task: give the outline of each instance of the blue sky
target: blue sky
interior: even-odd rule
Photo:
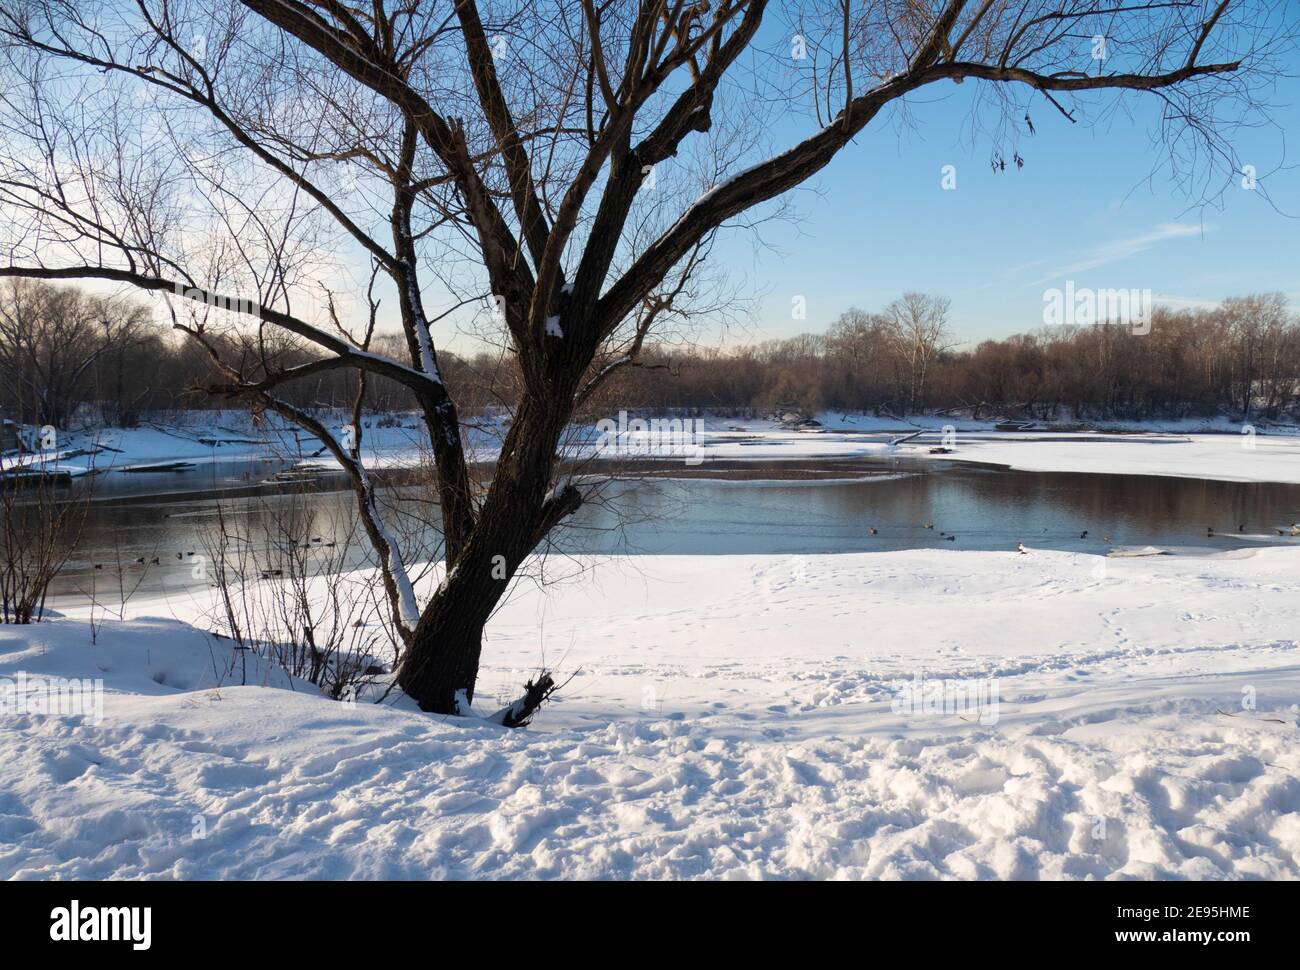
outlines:
[[[727,239],[717,256],[755,281],[764,295],[752,327],[727,336],[732,343],[822,331],[849,305],[875,310],[908,289],[940,294],[952,299],[951,329],[963,344],[1040,328],[1044,290],[1072,279],[1078,287],[1152,289],[1156,302],[1185,307],[1256,291],[1282,291],[1300,308],[1300,166],[1300,148],[1300,129],[1288,160],[1284,129],[1300,118],[1300,83],[1287,78],[1270,99],[1276,128],[1249,129],[1232,141],[1244,163],[1255,165],[1269,196],[1233,185],[1215,206],[1196,206],[1198,197],[1163,171],[1148,179],[1163,150],[1151,140],[1159,116],[1155,98],[1129,97],[1127,114],[1115,113],[1100,124],[1072,124],[1042,100],[1029,109],[1037,133],[1000,142],[970,134],[972,84],[929,90],[909,98],[912,124],[904,129],[881,116],[816,179],[818,194],[803,191],[795,197],[802,220],[795,226],[768,227],[763,234],[775,251],[757,250],[747,238]],[[999,146],[1008,157],[1007,170],[994,175],[988,161]],[[956,166],[956,190],[940,188],[944,165]],[[792,319],[793,296],[807,299],[807,320]],[[1025,168],[1016,171],[1009,158],[1012,148],[1025,157]]]

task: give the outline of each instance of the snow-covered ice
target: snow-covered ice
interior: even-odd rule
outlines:
[[[1248,482],[1300,483],[1300,436],[1295,429],[1258,429],[1242,435],[1240,425],[1200,421],[1117,424],[1114,431],[1070,431],[994,432],[992,422],[925,417],[890,419],[861,415],[821,414],[821,429],[794,430],[770,420],[704,417],[685,452],[679,442],[667,451],[656,445],[652,432],[630,432],[610,441],[596,428],[574,428],[564,448],[574,458],[682,455],[696,468],[711,461],[755,462],[906,457],[999,464],[1030,471],[1157,475]],[[192,412],[189,425],[144,427],[64,435],[60,448],[112,448],[95,456],[60,460],[60,467],[75,474],[91,467],[101,470],[135,468],[174,461],[196,463],[277,458],[320,468],[338,468],[337,462],[309,435],[269,424],[255,429],[246,427],[246,417],[224,412]],[[413,467],[429,459],[427,435],[414,417],[397,415],[363,428],[362,453],[371,469]],[[465,428],[466,451],[472,461],[494,461],[507,425],[497,415]],[[929,432],[925,437],[893,446],[889,441],[920,429]],[[930,449],[942,443],[951,447],[947,454],[930,455]]]
[[[1221,434],[1157,435],[1153,434],[1117,435],[1079,434],[1036,440],[1047,436],[1030,434],[977,438],[959,435],[951,453],[941,456],[947,460],[986,462],[1029,471],[1129,474],[1213,479],[1222,481],[1300,483],[1300,437],[1289,435],[1227,435]]]

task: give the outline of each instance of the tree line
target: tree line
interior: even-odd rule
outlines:
[[[909,293],[880,312],[848,309],[825,331],[731,349],[702,348],[687,352],[658,347],[645,356],[644,367],[625,376],[620,397],[644,409],[695,407],[716,409],[865,411],[898,414],[961,410],[975,417],[1012,416],[1041,420],[1162,419],[1227,415],[1236,420],[1282,420],[1295,417],[1300,406],[1300,321],[1279,293],[1230,298],[1214,308],[1176,309],[1157,305],[1142,328],[1111,324],[1049,327],[960,349],[954,344],[946,299]],[[671,380],[651,367],[668,369]]]
[[[205,348],[177,334],[142,302],[94,294],[80,288],[12,278],[0,286],[0,416],[31,426],[51,425],[60,429],[93,426],[134,427],[143,419],[181,410],[209,410],[246,404],[209,393],[223,379]],[[321,359],[304,342],[289,335],[262,335],[233,329],[207,335],[217,352],[245,362],[251,373],[263,375]],[[284,393],[293,404],[307,408],[350,407],[357,393],[355,376],[334,370],[295,384]],[[402,386],[378,376],[366,388],[366,406],[385,411],[413,409],[414,401]],[[501,383],[482,354],[476,365],[487,376],[472,380],[465,375],[474,363],[450,356],[443,368],[453,380],[469,389]],[[373,343],[378,352],[396,352],[400,337],[380,334]]]
[[[966,410],[975,417],[1018,416],[1041,420],[1161,419],[1223,415],[1242,420],[1285,420],[1300,409],[1300,321],[1279,293],[1227,299],[1219,307],[1179,310],[1157,306],[1141,332],[1119,325],[1056,327],[956,348],[947,299],[909,292],[879,311],[847,310],[823,332],[733,347],[653,344],[584,406],[585,418],[620,409],[651,411],[685,409],[755,413],[838,410],[901,415]],[[10,280],[0,293],[0,410],[23,424],[128,426],[169,411],[220,408],[232,402],[207,392],[220,378],[208,354],[191,341],[179,339],[145,305],[42,282]],[[515,405],[520,379],[511,354],[445,355],[442,370],[472,413]],[[298,340],[284,336],[271,347],[236,330],[211,336],[225,356],[241,358],[249,372],[266,374],[320,359]],[[354,374],[326,370],[283,391],[296,407],[349,408],[358,393]],[[377,411],[409,410],[416,406],[406,388],[379,375],[366,384],[366,406]],[[380,351],[400,338],[380,334],[374,344]]]

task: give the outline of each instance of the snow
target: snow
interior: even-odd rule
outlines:
[[[388,547],[387,563],[389,572],[397,586],[401,622],[408,632],[413,632],[419,621],[420,614],[409,577],[401,561],[397,545],[386,532],[381,532]]]
[[[718,194],[747,177],[760,168],[776,161],[781,156],[773,156],[754,163],[736,172],[708,189],[703,193],[686,209],[682,213],[676,221],[660,238],[661,240],[669,237],[695,212],[701,208]]]
[[[1027,554],[936,550],[844,555],[585,558],[549,562],[546,589],[525,581],[489,625],[476,706],[509,703],[542,663],[569,681],[528,730],[503,730],[476,718],[429,717],[395,694],[382,704],[337,702],[199,631],[212,604],[207,591],[131,603],[128,621],[102,622],[93,643],[86,608],[57,604],[65,615],[31,628],[0,627],[0,676],[102,678],[105,718],[8,712],[0,743],[0,878],[1026,878],[1300,878],[1300,549],[1272,548],[1202,557],[1105,558],[1029,548]],[[992,718],[900,705],[900,690],[920,682],[997,684]]]
[[[420,614],[413,585],[401,557],[400,547],[384,524],[383,516],[376,502],[376,492],[363,466],[358,464],[356,468],[366,500],[366,516],[372,527],[381,539],[386,551],[385,565],[387,574],[396,588],[400,623],[408,633],[413,632],[419,621]]]
[[[525,563],[512,596],[489,623],[474,706],[462,698],[463,718],[430,717],[382,683],[343,703],[211,634],[215,601],[207,587],[134,598],[123,621],[66,601],[49,623],[0,630],[0,878],[1196,878],[1300,878],[1300,547],[1178,555],[1156,547],[1117,549],[1108,557],[1030,548],[1000,552],[917,550],[848,555],[575,557]],[[1030,470],[1190,476],[1236,481],[1300,482],[1300,436],[1194,422],[1092,431],[997,433],[985,422],[820,415],[821,430],[795,431],[769,421],[708,417],[696,442],[704,459],[766,461],[905,456],[923,460],[992,462]],[[73,471],[91,466],[78,450],[102,445],[95,468],[310,454],[317,444],[272,423],[254,428],[234,414],[204,414],[166,426],[61,436],[54,460]],[[423,427],[371,424],[362,436],[368,466],[413,464],[428,445]],[[564,685],[528,730],[507,731],[476,712],[508,707],[543,666]],[[393,561],[407,625],[442,574]],[[575,429],[577,454],[642,451],[635,431],[603,444],[595,429]],[[52,699],[81,684],[94,692],[91,705],[53,710]],[[496,442],[490,426],[470,436],[471,454],[490,458]],[[921,426],[932,433],[893,447],[889,440]],[[950,424],[949,454],[930,456]]]
[[[27,475],[36,475],[67,476],[73,478],[85,476],[90,470],[83,464],[64,461],[65,452],[15,453],[0,455],[0,470],[7,474],[20,476]]]
[[[436,363],[429,325],[424,313],[422,301],[414,272],[408,272],[406,276],[407,284],[407,301],[413,312],[414,318],[414,332],[416,336],[422,372],[438,385],[442,383],[441,375]],[[408,269],[412,268],[408,263]]]
[[[899,457],[998,464],[1029,471],[1153,475],[1215,479],[1224,481],[1300,483],[1300,436],[1287,434],[1177,434],[1161,432],[1106,434],[1095,432],[1003,432],[955,427],[946,439],[940,425],[919,439],[891,446],[888,436],[901,430],[897,423],[878,423],[847,429],[838,424],[807,431],[781,429],[772,422],[709,420],[705,431],[696,437],[697,457],[692,464],[716,460],[757,462]],[[615,447],[591,449],[596,455],[655,455],[653,432],[629,432],[619,437]],[[950,452],[932,456],[930,448],[947,443]]]
[[[323,452],[324,446],[311,434],[288,426],[278,418],[267,415],[259,426],[252,425],[246,412],[217,412],[183,412],[168,422],[149,423],[135,428],[94,429],[59,432],[59,452],[50,453],[50,461],[58,460],[58,469],[81,475],[93,470],[113,473],[175,462],[199,465],[226,462],[279,460],[339,468],[337,461]],[[374,415],[367,417],[363,430],[363,452],[368,467],[418,464],[428,449],[428,433],[415,415],[395,415],[396,421],[384,428]],[[352,418],[340,410],[335,416],[323,418],[336,435]],[[0,467],[5,469],[34,460],[15,453],[0,457]]]
[[[692,432],[683,462],[695,466],[714,460],[759,462],[907,457],[929,460],[985,462],[1032,471],[1156,475],[1204,478],[1228,481],[1300,483],[1300,435],[1293,429],[1257,429],[1254,434],[1241,435],[1240,426],[1221,420],[1115,424],[1110,431],[1067,431],[996,432],[991,423],[931,416],[906,419],[824,413],[817,416],[824,427],[814,430],[790,430],[773,421],[705,416],[698,434],[691,418],[682,419]],[[77,475],[91,468],[119,470],[175,461],[204,463],[279,458],[312,467],[338,468],[337,462],[311,436],[269,421],[259,428],[248,427],[247,416],[229,412],[192,412],[177,424],[61,434],[59,456],[87,448],[108,448],[93,457],[57,458],[59,469]],[[415,467],[429,459],[428,435],[416,415],[396,415],[397,421],[383,422],[371,415],[362,435],[364,461],[369,469]],[[664,457],[664,437],[651,430],[605,435],[594,426],[574,429],[565,448],[573,458]],[[470,461],[487,462],[496,458],[505,427],[496,415],[463,427],[465,449]],[[927,431],[923,437],[891,447],[890,440],[918,430]],[[930,448],[947,443],[951,453],[931,456]],[[8,455],[4,468],[20,459]],[[351,420],[339,414],[337,427]],[[634,415],[650,423],[655,415]]]
[[[1034,435],[999,436],[997,440],[966,440],[959,433],[953,453],[941,457],[947,460],[987,462],[1029,471],[1129,474],[1206,478],[1224,481],[1300,483],[1300,436],[1272,436],[1190,435],[1182,436],[1137,435],[1115,436],[1082,434],[1065,436],[1060,440],[1034,440]]]

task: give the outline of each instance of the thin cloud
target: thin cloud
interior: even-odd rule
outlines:
[[[1074,261],[1058,267],[1043,277],[1029,282],[1025,286],[1034,286],[1053,281],[1131,257],[1170,240],[1197,236],[1210,231],[1209,227],[1196,224],[1174,222],[1162,224],[1153,231],[1143,235],[1102,244]]]

